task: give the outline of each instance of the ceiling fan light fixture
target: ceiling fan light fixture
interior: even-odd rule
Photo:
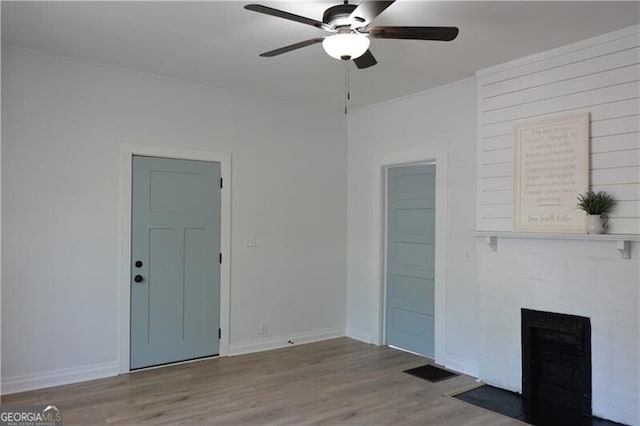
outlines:
[[[339,33],[325,38],[322,43],[323,48],[328,55],[336,59],[348,60],[357,58],[363,55],[368,50],[370,43],[369,38],[365,35],[350,33]]]

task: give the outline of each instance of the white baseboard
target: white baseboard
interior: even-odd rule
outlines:
[[[371,334],[365,331],[359,329],[351,328],[353,327],[348,327],[346,331],[346,335],[351,338],[365,343],[372,344],[373,340]]]
[[[465,359],[460,358],[453,356],[448,356],[445,361],[444,366],[448,369],[477,378],[479,377],[479,367]]]
[[[325,340],[341,337],[345,337],[345,330],[341,327],[332,328],[317,330],[306,332],[274,337],[257,339],[239,342],[230,344],[229,356],[232,356],[269,350]],[[289,343],[290,340],[293,344]]]
[[[9,377],[3,377],[1,381],[1,391],[2,395],[68,384],[118,375],[119,371],[117,361],[94,364],[78,367],[68,368],[39,373],[28,374]]]

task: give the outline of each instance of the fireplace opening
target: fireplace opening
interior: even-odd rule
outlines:
[[[592,406],[591,371],[591,330],[589,318],[571,315],[522,309],[521,315],[522,363],[522,388],[523,408],[526,418],[538,426],[573,425],[591,425]]]

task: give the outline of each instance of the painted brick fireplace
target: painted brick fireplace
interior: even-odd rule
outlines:
[[[590,318],[591,336],[592,413],[596,416],[631,425],[640,425],[640,247],[640,243],[632,243],[631,259],[621,259],[611,242],[550,239],[503,238],[498,240],[497,252],[492,252],[480,238],[477,242],[478,263],[480,282],[479,294],[480,352],[479,371],[480,379],[491,385],[522,393],[521,308],[562,313]]]

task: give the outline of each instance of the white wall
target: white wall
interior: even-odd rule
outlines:
[[[594,191],[606,190],[616,198],[617,205],[610,217],[610,233],[640,234],[640,25],[628,28],[486,69],[478,72],[478,229],[511,231],[512,225],[513,128],[520,124],[569,114],[590,113],[590,185]]]
[[[339,107],[330,113],[228,94],[178,81],[4,46],[2,62],[2,388],[7,392],[113,374],[117,371],[118,321],[118,195],[120,143],[127,142],[232,153],[231,351],[240,352],[285,344],[289,337],[310,339],[342,335],[345,323],[346,235],[346,123]],[[255,234],[258,245],[253,249],[242,246],[243,234]],[[257,322],[269,320],[269,335],[259,337]]]
[[[640,233],[640,89],[637,82],[640,69],[640,25],[553,50],[478,72],[478,228],[488,230],[511,230],[512,136],[513,126],[532,117],[541,118],[568,113],[589,112],[591,116],[591,186],[596,190],[608,190],[618,199],[618,207],[612,216],[611,233]],[[593,414],[627,424],[640,425],[640,243],[631,243],[631,259],[621,259],[613,241],[596,241],[549,239],[499,239],[495,253],[478,241],[479,261],[480,378],[488,383],[516,391],[521,391],[520,308],[528,308],[590,317],[592,329]],[[507,188],[501,192],[486,192],[497,188]],[[486,176],[505,176],[485,181]]]
[[[446,295],[446,341],[445,364],[462,371],[477,375],[477,281],[475,260],[465,260],[465,251],[472,254],[475,248],[473,238],[467,233],[475,227],[475,134],[476,94],[475,79],[468,79],[454,84],[385,103],[352,111],[348,121],[348,233],[347,254],[348,258],[347,287],[347,335],[371,343],[377,331],[375,296],[381,285],[373,277],[380,266],[373,247],[380,242],[373,240],[373,197],[374,179],[373,166],[376,156],[437,145],[448,145],[448,237],[446,259],[447,288]]]

